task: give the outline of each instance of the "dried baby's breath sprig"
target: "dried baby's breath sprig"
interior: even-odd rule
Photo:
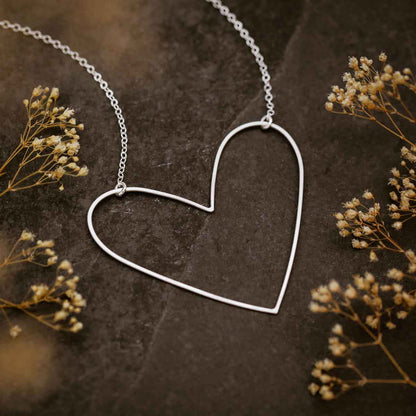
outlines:
[[[403,254],[409,263],[408,274],[394,267],[387,271],[387,282],[380,281],[371,273],[367,272],[362,275],[353,275],[351,283],[343,287],[336,279],[312,291],[312,300],[308,308],[314,313],[332,313],[358,326],[366,339],[362,340],[355,339],[347,333],[341,323],[335,323],[328,344],[332,357],[317,361],[312,371],[312,375],[316,380],[309,385],[309,391],[325,400],[333,400],[349,390],[371,384],[406,384],[416,388],[416,380],[412,379],[398,361],[383,340],[384,333],[395,329],[399,321],[406,319],[416,306],[416,289],[405,286],[414,283],[416,270],[416,254],[411,250],[404,250],[388,231],[380,211],[380,204],[375,201],[373,194],[369,191],[365,191],[362,196],[363,202],[357,197],[344,204],[345,211],[336,213],[337,227],[342,237],[351,237],[353,249],[370,249],[370,261],[378,261],[376,251],[381,250]],[[376,348],[381,350],[397,371],[397,378],[372,378],[367,376],[365,370],[359,366],[355,358],[361,348]]]
[[[31,285],[28,293],[22,300],[13,301],[0,297],[0,308],[9,325],[10,335],[14,338],[18,336],[21,331],[20,327],[11,323],[7,311],[14,310],[20,311],[41,323],[55,330],[74,332],[78,332],[84,327],[77,317],[86,305],[86,301],[77,290],[77,285],[79,281],[79,277],[75,275],[71,264],[68,260],[58,261],[58,256],[54,253],[54,240],[35,240],[35,235],[25,229],[6,257],[0,264],[0,279],[6,268],[16,264],[29,263],[42,267],[56,265],[56,277],[52,284],[41,283]]]
[[[352,248],[360,250],[370,250],[369,258],[371,262],[378,262],[378,257],[376,252],[384,250],[401,254],[405,257],[408,262],[408,268],[407,273],[400,271],[400,281],[403,277],[407,277],[416,280],[416,256],[413,250],[403,248],[395,238],[389,232],[381,214],[380,204],[375,201],[373,194],[369,191],[365,191],[361,197],[365,200],[364,204],[359,198],[355,198],[343,204],[345,211],[334,214],[337,221],[336,225],[342,238],[348,237],[352,239]],[[401,221],[396,221],[391,225],[394,229],[399,230],[403,227]],[[389,277],[395,278],[389,271]],[[396,277],[398,276],[398,269],[391,270],[397,270]]]
[[[373,274],[367,272],[363,275],[354,275],[351,283],[344,288],[335,280],[312,291],[312,301],[310,305],[310,310],[315,313],[331,313],[343,318],[359,327],[366,338],[364,341],[353,339],[345,333],[343,326],[339,322],[332,327],[332,335],[328,341],[330,351],[334,359],[327,358],[316,362],[311,374],[317,380],[309,385],[309,391],[314,395],[319,394],[323,400],[333,400],[351,389],[371,384],[406,384],[416,388],[416,381],[411,379],[388,348],[383,340],[383,333],[395,329],[398,321],[407,318],[409,314],[416,306],[416,290],[407,291],[402,285],[397,283],[389,284],[382,284],[378,282]],[[361,348],[376,348],[381,350],[397,371],[397,378],[369,378],[354,360],[354,356]]]
[[[44,88],[39,86],[34,89],[30,98],[23,101],[27,114],[28,121],[23,132],[20,136],[19,143],[0,167],[0,178],[4,177],[7,183],[0,188],[0,196],[21,190],[55,183],[59,185],[59,191],[64,189],[61,179],[65,176],[84,176],[88,174],[87,166],[80,167],[78,154],[80,149],[79,134],[84,128],[83,124],[78,124],[74,116],[74,110],[64,107],[58,107],[57,102],[59,95],[59,88]]]
[[[394,70],[391,64],[387,64],[387,55],[383,51],[379,56],[380,67],[375,68],[372,60],[366,57],[357,58],[349,57],[349,67],[351,71],[344,74],[343,79],[345,83],[344,89],[334,85],[326,103],[325,108],[332,113],[348,115],[375,122],[386,130],[406,143],[401,152],[401,166],[393,168],[389,183],[394,189],[390,195],[393,202],[389,208],[391,217],[396,220],[395,225],[396,229],[401,229],[404,224],[411,219],[416,217],[416,179],[414,167],[416,160],[416,144],[413,130],[407,128],[407,126],[413,127],[416,122],[415,112],[411,111],[410,105],[405,103],[406,91],[416,95],[416,80],[414,74],[410,68],[405,68],[401,71]]]
[[[371,384],[405,384],[416,388],[416,380],[411,378],[384,342],[385,331],[394,331],[399,321],[406,319],[416,306],[416,288],[405,288],[416,280],[416,254],[411,250],[405,250],[389,231],[382,217],[380,206],[370,191],[366,191],[360,199],[356,198],[344,204],[345,211],[336,213],[337,227],[341,236],[351,238],[353,248],[370,251],[370,262],[378,261],[377,252],[381,250],[404,255],[409,265],[406,273],[396,268],[388,269],[386,282],[378,280],[369,271],[362,275],[354,275],[351,283],[343,287],[335,280],[312,291],[311,311],[315,313],[332,313],[348,321],[347,331],[339,322],[334,325],[328,343],[332,357],[316,362],[311,375],[317,380],[309,385],[309,391],[325,400],[333,400],[349,390]],[[394,220],[392,227],[396,230],[401,230],[405,222],[414,216],[413,206],[415,174],[411,166],[416,160],[415,141],[401,129],[402,121],[415,125],[416,119],[405,103],[402,95],[406,90],[416,94],[415,79],[411,70],[395,71],[387,62],[387,55],[383,53],[379,54],[380,68],[376,70],[372,60],[365,57],[348,59],[351,72],[344,74],[345,88],[334,86],[325,106],[328,111],[373,121],[406,143],[402,150],[401,169],[394,168],[389,184],[396,189],[390,195],[394,203],[389,206],[390,217]],[[357,363],[356,357],[362,348],[380,349],[396,370],[398,378],[370,378]],[[349,328],[352,324],[361,329],[364,340],[352,338]]]
[[[416,216],[416,177],[415,170],[412,166],[416,163],[416,146],[407,147],[403,146],[401,150],[401,167],[392,169],[391,172],[392,176],[389,180],[389,184],[395,189],[390,194],[393,203],[389,205],[390,217],[402,225],[400,227],[401,230],[403,224]]]
[[[373,194],[369,191],[365,191],[361,197],[366,201],[364,202],[358,198],[354,198],[344,204],[345,212],[339,212],[334,215],[337,220],[337,226],[339,233],[342,237],[352,237],[352,247],[356,249],[366,249],[370,250],[370,260],[374,262],[378,260],[376,251],[383,250],[404,254],[408,258],[409,262],[414,263],[414,256],[408,256],[408,252],[402,248],[396,240],[391,236],[381,215],[381,208],[379,203],[375,201]],[[396,230],[401,228],[401,222],[397,221],[392,225]]]
[[[386,64],[387,58],[386,54],[382,52],[379,56],[380,67],[376,68],[373,64],[373,60],[363,56],[359,59],[355,57],[349,57],[349,64],[350,71],[343,74],[344,88],[334,85],[325,105],[326,110],[333,113],[347,115],[375,122],[382,127],[411,146],[415,143],[414,139],[407,137],[399,125],[399,121],[406,121],[412,124],[416,123],[416,118],[405,103],[402,92],[406,90],[416,94],[416,84],[413,72],[408,68],[401,70],[394,70],[390,64]]]

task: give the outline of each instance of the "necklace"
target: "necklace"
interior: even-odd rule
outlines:
[[[17,23],[11,23],[6,20],[0,21],[0,27],[24,34],[53,47],[74,60],[90,74],[104,92],[112,107],[117,118],[120,131],[121,145],[120,159],[115,188],[108,191],[99,196],[90,206],[87,216],[88,227],[92,237],[99,247],[109,255],[120,262],[134,269],[170,284],[194,293],[223,303],[250,310],[273,314],[278,314],[289,280],[295,257],[300,228],[303,198],[304,176],[303,162],[299,148],[294,140],[287,131],[272,121],[275,114],[273,101],[272,88],[270,82],[271,78],[266,64],[258,46],[243,25],[229,9],[219,0],[206,0],[231,24],[250,49],[260,70],[265,97],[266,113],[259,121],[251,121],[237,127],[226,135],[218,149],[213,168],[210,191],[210,204],[206,206],[180,196],[152,189],[140,187],[128,187],[124,180],[127,159],[128,145],[127,130],[125,120],[117,99],[107,83],[93,65],[89,64],[87,60],[61,42],[28,27],[24,27]],[[271,308],[247,303],[221,296],[178,281],[141,266],[119,255],[104,244],[97,235],[93,223],[93,213],[97,206],[108,197],[115,195],[120,197],[127,193],[142,193],[176,201],[209,213],[215,212],[215,190],[218,167],[225,146],[242,131],[254,128],[265,130],[273,130],[285,138],[291,146],[297,158],[299,181],[297,210],[293,237],[289,259],[283,282],[277,297],[275,306]]]

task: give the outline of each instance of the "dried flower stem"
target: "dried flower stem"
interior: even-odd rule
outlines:
[[[345,317],[358,324],[369,336],[374,342],[368,343],[363,343],[355,345],[355,348],[361,347],[365,347],[378,346],[383,352],[403,378],[404,379],[377,379],[379,380],[371,379],[367,379],[363,374],[354,364],[355,371],[360,375],[361,379],[367,383],[372,383],[376,382],[381,383],[388,383],[392,382],[397,383],[406,383],[416,387],[416,382],[411,380],[407,373],[403,369],[399,364],[393,355],[389,350],[382,340],[382,335],[380,321],[378,322],[377,327],[377,332],[375,333],[370,330],[363,322],[358,315],[351,306],[351,302],[346,298],[347,307],[351,310],[352,314],[341,314]],[[381,317],[381,313],[377,313],[377,317]]]
[[[340,323],[334,326],[332,332],[338,336],[329,338],[329,348],[333,356],[345,359],[343,364],[334,363],[331,359],[316,362],[312,374],[321,384],[313,383],[308,387],[312,394],[319,393],[324,400],[332,400],[353,388],[362,387],[368,384],[407,384],[416,388],[416,381],[411,378],[383,341],[383,331],[396,329],[395,319],[406,319],[411,311],[416,307],[416,289],[406,290],[400,282],[405,278],[410,278],[408,282],[414,282],[416,277],[416,254],[411,250],[404,250],[398,242],[391,236],[381,215],[380,204],[375,201],[373,194],[369,191],[364,191],[363,198],[371,203],[368,207],[356,197],[344,204],[345,212],[336,213],[337,227],[342,237],[352,237],[352,248],[363,250],[370,249],[370,261],[378,261],[375,250],[382,250],[403,254],[409,262],[408,274],[394,268],[388,271],[387,276],[395,281],[393,284],[382,284],[377,282],[373,274],[366,272],[364,276],[354,275],[352,284],[343,289],[337,281],[333,280],[326,286],[322,286],[312,291],[311,311],[315,313],[332,313],[342,317],[359,326],[371,340],[364,342],[357,342],[346,335]],[[379,348],[398,372],[401,378],[368,378],[352,359],[353,353],[361,348]],[[358,378],[346,378],[336,374],[342,369],[352,370]],[[365,319],[363,319],[354,304],[358,306]],[[392,225],[397,229],[402,228],[396,224]]]
[[[378,56],[382,66],[377,70],[373,65],[373,60],[363,56],[359,60],[355,57],[349,57],[349,66],[352,71],[344,74],[343,79],[346,87],[342,88],[334,85],[324,108],[333,113],[346,115],[374,122],[393,135],[406,143],[401,152],[401,167],[405,169],[392,168],[393,176],[388,183],[396,189],[390,195],[394,203],[389,207],[392,219],[399,220],[396,224],[401,226],[411,219],[416,217],[416,177],[415,170],[407,164],[416,164],[416,146],[415,137],[411,137],[399,127],[399,121],[403,120],[414,126],[416,122],[416,117],[406,104],[402,95],[408,92],[416,94],[416,83],[414,75],[410,68],[405,68],[401,71],[394,70],[390,64],[386,64],[387,58],[386,53],[382,53]]]
[[[313,300],[310,306],[311,311],[317,313],[332,313],[342,317],[359,326],[370,339],[366,342],[358,342],[346,335],[341,325],[337,324],[333,327],[332,331],[335,336],[329,338],[329,348],[333,356],[345,361],[341,364],[328,359],[316,362],[312,374],[321,384],[313,383],[308,387],[312,394],[319,393],[324,400],[332,400],[353,388],[362,387],[368,384],[407,384],[416,388],[416,380],[412,379],[391,352],[383,341],[383,333],[385,329],[392,330],[396,328],[393,318],[406,319],[410,311],[416,307],[416,300],[415,291],[408,292],[404,290],[402,285],[395,283],[391,285],[380,285],[372,274],[367,272],[364,276],[353,275],[353,284],[343,289],[337,281],[333,280],[326,286],[321,286],[311,292]],[[353,360],[353,353],[362,348],[379,348],[401,376],[397,378],[368,378]],[[341,377],[339,373],[341,369],[352,370],[358,378]],[[358,306],[361,314],[366,313],[364,321],[354,304]]]
[[[33,90],[31,98],[23,101],[26,108],[28,121],[16,147],[0,167],[0,177],[7,174],[9,178],[7,184],[4,189],[0,188],[0,197],[10,192],[14,192],[40,186],[56,183],[60,184],[59,190],[64,190],[61,181],[63,176],[84,176],[88,174],[87,166],[81,168],[77,164],[79,160],[77,155],[80,148],[77,130],[82,131],[85,126],[76,123],[73,110],[63,107],[57,107],[57,101],[59,97],[59,90],[55,88],[50,89],[39,86]],[[15,171],[12,173],[6,169],[17,164]]]
[[[352,247],[356,249],[370,250],[370,261],[374,262],[379,260],[375,252],[383,250],[403,254],[409,263],[409,274],[402,273],[402,277],[409,277],[416,280],[416,254],[411,250],[406,250],[401,246],[399,242],[392,237],[381,215],[381,211],[380,204],[376,202],[372,193],[366,190],[362,197],[371,203],[370,207],[363,204],[360,199],[356,198],[344,203],[345,212],[339,212],[335,214],[340,235],[345,238],[346,237],[352,236]],[[402,222],[394,222],[393,227],[397,230],[402,228]]]
[[[414,283],[416,279],[416,254],[411,250],[405,250],[401,245],[390,233],[381,215],[381,208],[370,191],[365,191],[362,197],[368,202],[369,206],[355,198],[344,204],[345,211],[336,213],[337,227],[342,237],[352,237],[352,248],[370,251],[370,262],[379,261],[376,251],[385,251],[403,254],[409,263],[407,273],[395,268],[389,269],[386,276],[394,281],[387,283],[377,281],[374,275],[368,272],[362,275],[354,275],[351,283],[344,288],[335,280],[312,291],[312,301],[309,309],[315,313],[332,313],[346,319],[360,328],[368,336],[368,341],[359,342],[346,335],[342,326],[338,322],[332,329],[333,336],[328,339],[329,349],[337,362],[328,358],[316,362],[311,375],[319,381],[309,384],[309,391],[314,395],[318,394],[325,400],[333,400],[349,390],[369,384],[405,384],[416,388],[416,380],[412,378],[389,349],[383,340],[384,331],[396,329],[396,320],[405,320],[416,306],[416,288],[406,290],[403,283]],[[344,74],[345,89],[334,85],[325,106],[328,111],[373,121],[408,144],[411,148],[403,147],[401,165],[407,169],[405,176],[396,168],[392,169],[393,177],[389,182],[397,190],[389,195],[397,204],[389,205],[390,217],[395,221],[391,226],[396,230],[401,230],[405,222],[416,215],[416,175],[414,170],[408,167],[407,162],[416,163],[416,148],[413,138],[408,138],[399,126],[398,120],[402,119],[414,124],[416,119],[402,99],[399,89],[404,87],[416,94],[415,79],[410,69],[406,68],[402,72],[393,70],[392,65],[386,65],[387,56],[382,52],[379,57],[382,67],[378,72],[373,66],[373,61],[365,57],[349,59],[349,65],[353,72]],[[354,360],[354,356],[361,348],[377,348],[382,352],[398,373],[398,378],[368,378]]]
[[[363,56],[359,60],[355,57],[349,58],[349,68],[353,71],[344,73],[343,79],[346,88],[341,88],[336,85],[332,86],[332,91],[329,95],[325,108],[332,113],[346,115],[374,122],[411,146],[415,143],[415,139],[406,137],[394,117],[404,120],[412,124],[416,124],[416,118],[405,103],[400,92],[400,88],[406,89],[412,93],[416,93],[416,85],[414,75],[410,69],[406,68],[402,71],[395,71],[390,64],[386,64],[387,56],[382,52],[378,58],[382,64],[380,69],[376,69],[373,65],[373,60]]]
[[[18,302],[13,301],[0,297],[0,309],[9,325],[11,337],[16,337],[21,331],[20,327],[11,323],[7,314],[7,310],[17,310],[45,325],[55,330],[77,332],[82,329],[82,324],[73,314],[79,314],[86,305],[85,299],[76,290],[79,277],[73,275],[73,267],[66,259],[57,266],[55,282],[50,286],[46,284],[32,285],[26,296]],[[35,236],[27,231],[23,231],[4,260],[0,264],[0,277],[6,268],[12,265],[24,263],[30,263],[42,267],[47,267],[57,264],[58,258],[53,249],[55,243],[51,240],[39,240],[33,244]],[[52,313],[39,313],[40,307],[47,305],[55,307]]]

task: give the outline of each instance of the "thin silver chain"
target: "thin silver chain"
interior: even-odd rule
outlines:
[[[51,36],[44,34],[37,30],[33,30],[29,27],[24,27],[17,23],[12,23],[6,20],[2,20],[0,23],[0,27],[11,30],[15,32],[21,32],[26,36],[30,36],[37,40],[41,40],[46,44],[50,45],[59,50],[64,54],[69,56],[88,72],[93,77],[94,81],[98,83],[100,87],[105,93],[114,111],[117,118],[120,131],[121,143],[121,149],[116,189],[117,188],[124,192],[126,187],[124,180],[124,175],[126,167],[128,144],[127,130],[124,117],[121,109],[112,89],[109,86],[100,73],[96,70],[94,66],[88,63],[86,59],[80,56],[78,52],[71,50],[69,46],[63,44],[58,40],[51,38]]]
[[[112,89],[109,86],[100,73],[84,58],[80,56],[78,52],[74,51],[68,46],[63,44],[58,40],[37,30],[33,30],[29,27],[20,25],[19,23],[12,23],[6,20],[0,20],[0,28],[11,30],[15,32],[21,32],[23,35],[32,37],[54,47],[56,49],[69,56],[88,72],[104,92],[114,110],[119,125],[121,141],[121,148],[119,166],[117,177],[116,189],[120,189],[119,196],[125,192],[126,186],[124,179],[127,159],[128,143],[127,129],[124,117],[121,109]],[[209,3],[216,9],[231,23],[250,49],[259,67],[264,87],[266,106],[267,111],[265,115],[262,119],[264,129],[269,128],[273,121],[273,117],[275,113],[274,108],[272,90],[270,82],[271,78],[266,64],[258,46],[240,21],[236,18],[235,14],[231,13],[228,7],[223,5],[220,0],[205,0]]]
[[[272,91],[272,87],[270,83],[271,77],[268,71],[268,68],[264,61],[264,58],[254,40],[250,35],[247,29],[245,29],[242,22],[237,19],[236,15],[232,13],[228,7],[224,5],[220,0],[205,0],[209,3],[216,9],[218,10],[220,14],[226,18],[228,22],[232,24],[234,28],[240,35],[250,49],[253,56],[258,64],[264,86],[265,99],[267,112],[265,116],[261,120],[265,122],[264,128],[269,128],[273,121],[273,117],[275,114]]]

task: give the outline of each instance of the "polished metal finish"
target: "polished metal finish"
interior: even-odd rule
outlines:
[[[275,304],[271,307],[267,307],[263,305],[256,305],[229,298],[224,297],[217,294],[200,289],[196,287],[179,281],[138,264],[124,257],[117,253],[117,248],[111,249],[100,239],[95,230],[93,223],[93,215],[96,208],[101,202],[113,195],[117,195],[117,189],[108,191],[98,197],[90,206],[87,216],[87,221],[90,233],[92,237],[99,247],[109,255],[118,261],[134,269],[150,276],[185,290],[213,300],[234,306],[254,311],[272,314],[277,314],[280,308],[289,280],[295,257],[299,235],[301,222],[303,200],[304,178],[304,170],[303,163],[300,151],[295,141],[286,130],[275,124],[271,124],[269,129],[281,134],[290,144],[296,156],[298,165],[298,197],[295,226],[289,259],[282,285],[276,296]],[[224,149],[229,142],[240,133],[248,129],[259,128],[263,125],[263,121],[254,121],[239,126],[227,134],[220,145],[217,152],[213,168],[210,191],[210,201],[208,206],[204,205],[180,196],[157,190],[139,187],[126,187],[125,193],[132,193],[147,194],[159,198],[174,200],[192,207],[209,213],[213,213],[215,209],[215,199],[216,181],[219,164]],[[280,140],[280,135],[276,137]]]
[[[304,170],[301,154],[294,140],[286,130],[272,122],[275,114],[270,76],[264,58],[255,42],[243,25],[229,9],[219,0],[205,0],[209,3],[223,15],[245,41],[258,64],[264,86],[266,113],[260,120],[242,124],[226,135],[219,148],[214,164],[211,182],[210,205],[205,206],[182,197],[164,192],[140,187],[128,187],[124,181],[128,147],[128,140],[126,124],[122,111],[112,89],[97,70],[75,51],[68,46],[36,30],[5,20],[0,21],[0,27],[18,32],[42,41],[69,56],[88,72],[99,85],[104,92],[114,110],[120,128],[121,150],[117,180],[115,188],[99,196],[90,206],[87,218],[89,230],[93,238],[102,250],[120,262],[146,274],[186,290],[217,301],[243,308],[266,313],[277,314],[284,296],[294,261],[301,222],[304,181]],[[276,304],[272,307],[250,304],[218,295],[175,280],[148,269],[120,256],[105,245],[99,238],[95,231],[93,224],[93,213],[98,204],[105,199],[113,195],[121,196],[128,192],[144,193],[177,201],[210,213],[214,212],[216,176],[221,156],[226,144],[240,132],[253,127],[265,130],[270,129],[279,133],[285,137],[291,145],[296,155],[299,169],[299,184],[297,212],[294,232],[290,255],[284,279],[276,300]]]

